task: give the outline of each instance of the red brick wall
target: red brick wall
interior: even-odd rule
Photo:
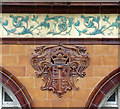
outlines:
[[[78,82],[77,81],[76,86],[79,86],[80,90],[78,91],[68,91],[68,92],[64,94],[62,98],[58,98],[52,91],[41,91],[40,86],[43,85],[43,81],[39,78],[36,78],[34,71],[35,70],[31,67],[30,60],[31,53],[33,52],[36,45],[1,45],[2,49],[2,66],[15,75],[22,83],[26,88],[30,94],[33,100],[35,108],[36,107],[52,107],[50,106],[57,107],[84,107],[87,100],[90,94],[95,87],[104,77],[115,69],[118,68],[118,45],[85,45],[89,54],[90,58],[90,64],[88,68],[86,70],[86,77],[84,78],[80,78]]]

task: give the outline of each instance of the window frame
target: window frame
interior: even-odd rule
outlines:
[[[110,107],[108,108],[112,107],[110,108],[114,107],[118,107],[116,108],[120,109],[120,83],[117,85],[112,89],[111,90],[104,98],[100,104],[98,108],[99,109],[106,107]],[[110,99],[109,98],[115,91],[115,102],[114,102],[110,101],[112,102],[106,100]]]
[[[13,93],[4,85],[0,82],[0,108],[5,107],[17,107],[21,109],[21,106],[19,102]],[[5,101],[5,92],[10,96],[13,101]]]

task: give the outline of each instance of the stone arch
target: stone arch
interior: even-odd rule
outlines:
[[[11,90],[18,100],[22,108],[26,108],[31,109],[33,106],[33,102],[31,97],[27,90],[21,82],[10,72],[4,68],[2,67],[0,67],[0,82],[6,86]]]
[[[96,86],[90,95],[86,103],[85,107],[89,109],[95,108],[99,107],[99,105],[107,93],[115,86],[120,82],[120,67],[119,67],[107,75],[104,79],[103,78],[97,86]]]

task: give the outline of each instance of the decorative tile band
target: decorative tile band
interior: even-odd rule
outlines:
[[[49,15],[45,14],[2,14],[0,18],[0,27],[2,31],[0,34],[1,37],[37,37],[37,38],[41,37],[46,37],[51,38],[49,37],[56,38],[118,38],[119,33],[120,21],[120,16],[117,15],[119,14],[91,14],[48,14]]]

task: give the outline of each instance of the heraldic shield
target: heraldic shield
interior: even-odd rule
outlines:
[[[56,93],[58,97],[60,97],[69,90],[69,91],[73,89],[77,91],[78,89],[79,91],[79,87],[76,87],[75,84],[77,81],[79,77],[83,77],[87,74],[83,71],[88,67],[90,60],[87,51],[86,53],[86,48],[83,46],[75,46],[70,47],[59,44],[60,45],[48,46],[40,46],[35,48],[34,53],[32,53],[31,58],[31,64],[32,66],[35,70],[36,76],[42,78],[45,84],[44,86],[41,86],[41,90],[51,90],[55,93]]]

